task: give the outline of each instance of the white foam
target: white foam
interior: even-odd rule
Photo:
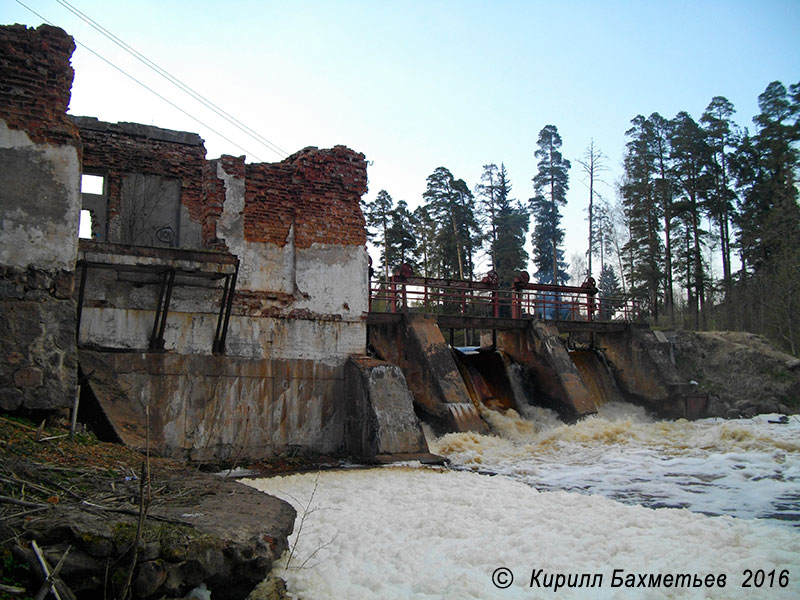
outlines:
[[[563,492],[539,492],[524,483],[503,476],[492,477],[466,472],[395,468],[306,474],[249,481],[252,486],[286,499],[302,511],[313,491],[314,499],[289,566],[277,565],[276,574],[286,579],[291,596],[308,600],[333,598],[364,599],[509,599],[551,596],[559,598],[752,598],[751,590],[741,588],[744,569],[790,569],[789,587],[773,587],[764,598],[796,598],[800,592],[800,533],[760,521],[706,516],[679,509],[655,510],[622,504],[602,497]],[[647,594],[610,587],[613,569],[639,574],[688,573],[726,575],[728,585],[722,590],[716,588],[647,590]],[[543,569],[544,574],[603,574],[601,588],[548,590],[529,588],[532,569]],[[510,568],[516,577],[510,589],[500,590],[492,586],[491,575],[499,567]]]
[[[448,457],[456,467],[515,477],[541,490],[569,490],[602,495],[623,501],[651,506],[687,507],[697,512],[752,518],[800,519],[800,420],[784,425],[769,424],[777,415],[765,415],[748,420],[654,421],[639,408],[617,403],[601,408],[600,413],[573,425],[531,424],[511,412],[489,420],[497,435],[451,434],[430,441],[431,451]]]
[[[770,425],[771,415],[746,420],[656,421],[639,408],[620,403],[603,406],[598,414],[573,425],[562,424],[552,411],[526,407],[519,413],[483,411],[494,434],[458,433],[437,438],[427,429],[430,451],[447,456],[458,471],[426,468],[416,463],[390,468],[328,472],[255,480],[247,483],[292,502],[301,514],[314,493],[300,536],[292,535],[297,547],[287,565],[288,552],[274,571],[286,580],[291,597],[307,599],[428,599],[607,598],[751,598],[800,598],[800,528],[792,527],[800,516],[800,420],[784,425]],[[638,575],[681,573],[726,575],[726,588],[630,590],[610,587],[614,568]],[[529,587],[533,568],[545,574],[604,575],[600,588],[546,590]],[[756,590],[741,587],[746,569],[789,573],[789,584]],[[516,576],[510,589],[495,589],[490,578],[497,567],[508,567]]]

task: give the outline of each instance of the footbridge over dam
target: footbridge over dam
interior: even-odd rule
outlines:
[[[580,286],[559,286],[530,283],[528,273],[520,272],[510,289],[501,289],[492,271],[481,281],[449,280],[416,277],[405,267],[386,280],[372,283],[367,342],[378,357],[402,367],[418,413],[441,431],[486,431],[486,426],[480,415],[482,410],[512,408],[524,413],[524,404],[550,407],[570,421],[596,412],[601,404],[615,400],[631,401],[667,418],[696,418],[702,415],[708,399],[693,392],[694,386],[682,380],[671,359],[669,343],[660,332],[649,329],[636,302],[630,300],[600,297],[592,278]]]

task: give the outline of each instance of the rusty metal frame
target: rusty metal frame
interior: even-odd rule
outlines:
[[[161,282],[159,294],[159,298],[150,339],[149,348],[152,351],[164,350],[164,337],[167,315],[168,315],[175,278],[175,269],[167,269],[161,275]]]
[[[149,351],[163,351],[165,329],[175,283],[176,276],[193,277],[214,280],[225,278],[225,284],[220,304],[218,322],[212,347],[213,353],[224,353],[227,334],[240,262],[237,257],[233,273],[221,273],[186,270],[174,267],[138,264],[116,264],[82,259],[78,261],[76,266],[81,269],[77,306],[77,316],[76,343],[80,338],[80,327],[85,299],[86,284],[88,271],[92,268],[157,275],[159,279],[158,303],[155,310],[153,325],[148,345]],[[181,258],[185,255],[202,259],[206,257],[206,253],[181,251]]]
[[[227,334],[232,308],[233,298],[235,293],[240,262],[237,258],[234,273],[225,276],[225,282],[216,331],[212,349],[215,354],[224,354]]]

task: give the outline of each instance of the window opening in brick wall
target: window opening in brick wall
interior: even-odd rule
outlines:
[[[81,187],[82,207],[79,237],[96,241],[105,241],[107,236],[107,225],[108,203],[105,193],[106,176],[102,175],[90,174],[81,174]],[[89,213],[89,216],[84,217],[84,213]],[[84,218],[89,224],[84,225]]]
[[[82,174],[81,179],[81,193],[87,194],[104,195],[104,178],[102,175]]]
[[[84,239],[92,239],[92,218],[91,211],[86,209],[82,209],[80,214],[79,229],[79,238]]]

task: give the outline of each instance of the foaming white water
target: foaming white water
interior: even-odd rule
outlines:
[[[293,598],[314,599],[514,599],[548,597],[559,598],[750,598],[755,590],[742,588],[745,569],[789,571],[788,585],[759,591],[764,598],[796,598],[800,592],[800,533],[760,521],[705,516],[685,510],[666,509],[656,510],[622,504],[602,497],[564,492],[541,492],[512,478],[483,476],[478,473],[401,468],[294,475],[252,481],[248,484],[293,503],[301,515],[313,493],[313,499],[299,535],[295,532],[289,543],[298,542],[288,567],[282,560],[274,572],[285,579]],[[726,587],[635,590],[611,587],[614,568],[635,575],[700,574],[726,575]],[[602,583],[594,588],[531,589],[532,572],[541,569],[543,574],[602,575]],[[509,589],[497,589],[492,582],[492,575],[500,567],[508,568],[515,578]]]
[[[429,440],[431,451],[448,457],[456,467],[499,474],[518,479],[540,490],[564,490],[603,495],[620,501],[652,507],[682,507],[707,514],[780,520],[796,524],[800,523],[800,421],[793,419],[786,425],[768,423],[778,415],[764,415],[748,420],[654,421],[641,409],[624,403],[612,403],[601,408],[598,414],[573,425],[560,424],[551,414],[527,415],[535,420],[522,419],[516,412],[484,414],[496,435],[452,434]]]

